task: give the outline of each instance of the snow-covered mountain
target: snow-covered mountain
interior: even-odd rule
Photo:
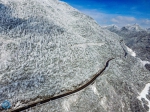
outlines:
[[[150,33],[150,28],[145,29]]]
[[[4,100],[8,100],[11,104],[11,109],[7,111],[19,111],[17,109],[22,107],[27,108],[34,105],[35,106],[34,108],[30,108],[25,111],[33,112],[108,112],[145,112],[149,110],[150,100],[150,94],[148,93],[149,89],[150,73],[144,66],[145,64],[140,59],[136,58],[134,53],[124,43],[118,35],[100,27],[92,18],[82,13],[63,2],[56,0],[0,0],[0,101],[4,106],[8,105],[3,103]],[[35,105],[33,103],[42,101],[52,96],[52,101],[42,104]],[[59,98],[64,93],[71,93],[71,95]],[[73,95],[71,91],[77,91]],[[99,73],[100,77],[96,77]],[[1,108],[1,111],[5,110]]]
[[[123,31],[123,29],[126,29],[129,31],[135,32],[144,31],[146,30],[142,28],[137,24],[132,24],[134,25],[128,25],[121,28],[121,31]],[[125,30],[125,31],[126,31],[127,30]]]
[[[115,31],[121,31],[124,32],[122,31],[127,32],[128,31],[129,32],[133,31],[132,32],[147,31],[149,29],[145,29],[141,28],[138,24],[134,24],[132,25],[122,26],[124,27],[120,28],[119,27],[115,25],[110,25],[102,27],[105,28],[109,30],[114,32]]]
[[[148,30],[150,29],[144,29],[139,26],[140,25],[135,24],[133,25],[128,25],[121,28],[114,28],[114,25],[105,27],[103,28],[110,30],[112,32],[116,33],[120,36],[123,37],[124,40],[126,45],[136,52],[137,56],[141,58],[143,60],[150,61],[150,34]]]

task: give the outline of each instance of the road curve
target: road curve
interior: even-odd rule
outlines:
[[[33,102],[26,105],[25,106],[14,109],[10,109],[5,112],[19,112],[30,108],[40,104],[43,104],[50,101],[64,97],[70,95],[79,91],[85,88],[94,82],[98,76],[102,75],[102,74],[108,66],[110,61],[114,59],[115,58],[110,58],[106,63],[103,69],[97,72],[93,77],[93,79],[92,77],[89,81],[78,88],[74,90],[61,94],[54,96],[48,97],[39,101]]]

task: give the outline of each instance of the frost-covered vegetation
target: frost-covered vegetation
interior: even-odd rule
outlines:
[[[2,102],[6,99],[10,101],[12,105],[12,108],[16,108],[28,103],[36,97],[38,101],[38,96],[43,97],[57,95],[61,93],[76,89],[80,85],[81,85],[87,81],[96,73],[103,68],[106,62],[110,58],[115,58],[111,63],[102,76],[91,86],[82,91],[70,96],[50,102],[44,105],[41,105],[35,108],[31,109],[31,111],[52,112],[56,111],[83,112],[99,111],[104,112],[113,112],[130,111],[135,109],[134,105],[141,106],[140,102],[138,105],[133,102],[130,106],[130,102],[133,96],[137,100],[138,91],[141,91],[145,84],[150,80],[149,73],[141,64],[140,61],[128,54],[125,58],[123,53],[127,52],[125,46],[121,46],[120,42],[121,38],[117,35],[101,28],[92,18],[79,12],[79,11],[62,2],[55,0],[0,0],[0,74],[0,102]],[[142,111],[144,108],[141,108]]]

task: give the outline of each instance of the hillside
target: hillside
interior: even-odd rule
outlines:
[[[38,101],[42,101],[50,97],[53,97],[76,90],[83,85],[88,83],[93,78],[94,82],[91,83],[86,87],[77,92],[64,97],[58,98],[43,104],[36,105],[32,108],[28,108],[27,111],[34,112],[102,112],[145,112],[149,110],[150,101],[149,100],[150,95],[148,92],[150,77],[150,72],[147,70],[139,59],[135,57],[128,51],[126,46],[119,36],[101,27],[90,17],[82,13],[63,2],[55,0],[0,0],[0,104],[5,100],[9,100],[11,104],[11,108],[9,111],[15,112],[17,108],[26,107],[30,107],[31,104]],[[94,76],[99,73],[101,74],[98,78]]]
[[[149,29],[144,29],[139,26],[140,25],[134,24],[136,25],[128,25],[121,28],[119,28],[116,26],[110,26],[104,27],[109,30],[110,30],[110,31],[115,33],[122,37],[123,37],[124,40],[126,45],[135,51],[138,57],[139,57],[143,60],[148,61],[150,61],[150,36]]]

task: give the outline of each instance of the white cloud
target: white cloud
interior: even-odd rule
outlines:
[[[136,20],[134,17],[118,16],[112,19],[112,21],[114,21],[114,22],[116,21],[119,22],[120,21],[134,22]],[[115,20],[115,21],[114,20]]]
[[[117,19],[113,18],[110,20],[115,23],[119,23],[119,21]]]
[[[112,23],[117,25],[120,26],[124,26],[128,24],[133,24],[137,22],[136,18],[132,17],[124,16],[116,16],[111,19],[110,17],[110,19]]]
[[[147,19],[143,18],[145,19],[140,19],[130,16],[126,16],[115,14],[108,14],[100,12],[96,10],[83,9],[81,10],[80,11],[92,17],[102,26],[104,26],[114,24],[120,27],[125,26],[129,24],[134,24],[136,23],[145,28],[147,27],[150,28],[150,19]]]
[[[150,20],[148,19],[144,19],[142,22],[145,24],[150,24]]]

